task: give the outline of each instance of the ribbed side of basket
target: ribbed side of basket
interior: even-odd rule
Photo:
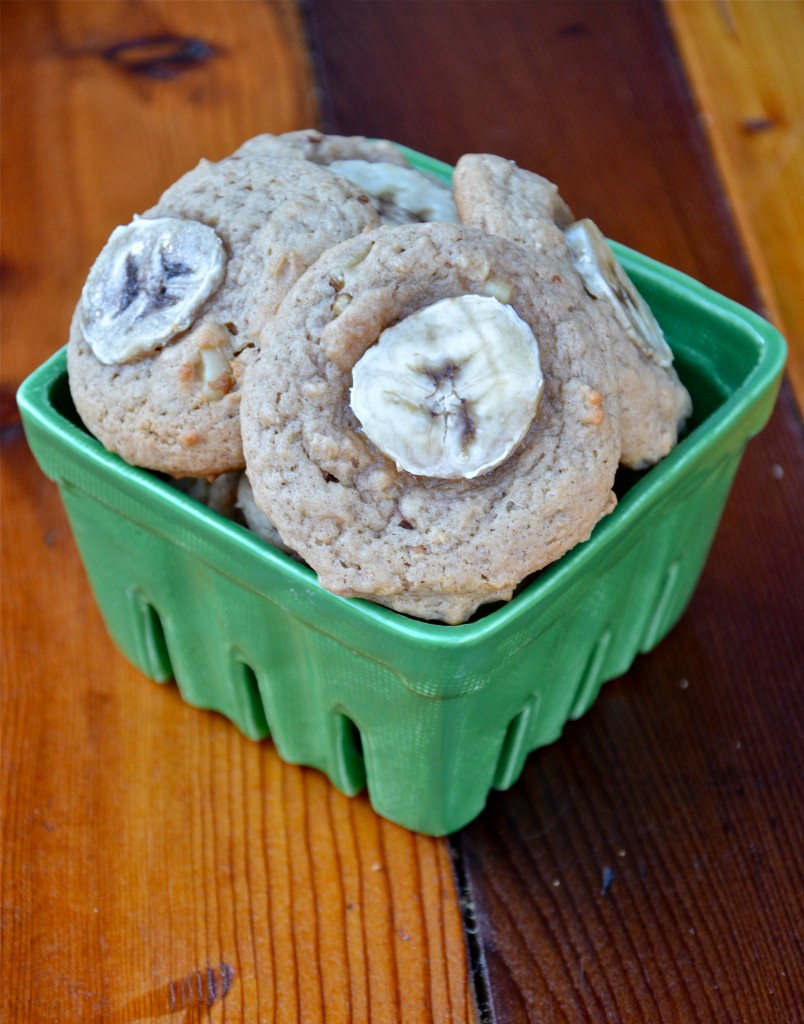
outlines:
[[[740,453],[724,460],[670,509],[656,510],[657,522],[646,521],[639,541],[629,541],[609,559],[609,570],[596,577],[581,573],[560,596],[560,613],[547,624],[536,614],[529,635],[520,634],[508,648],[490,683],[448,700],[424,696],[397,650],[393,666],[366,657],[234,580],[157,531],[108,509],[96,497],[69,485],[61,491],[89,579],[109,631],[119,648],[144,674],[159,682],[174,678],[186,702],[222,713],[252,740],[270,736],[283,759],[321,769],[341,791],[354,795],[367,784],[376,811],[415,830],[441,834],[462,826],[480,811],[492,787],[505,788],[517,780],[528,752],[558,738],[567,720],[582,715],[593,703],[603,682],[625,672],[640,651],[647,651],[667,633],[684,610],[703,566]],[[472,670],[453,658],[443,664],[449,673]]]

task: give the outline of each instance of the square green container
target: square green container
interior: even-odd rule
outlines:
[[[680,618],[698,581],[746,441],[765,425],[773,407],[785,359],[784,339],[762,318],[687,277],[617,245],[617,255],[661,322],[695,406],[690,432],[663,462],[632,482],[614,512],[599,524],[591,537],[544,571],[509,603],[469,624],[452,626],[420,622],[365,601],[335,597],[320,587],[313,572],[175,489],[152,473],[128,466],[85,431],[71,403],[63,350],[26,379],[18,396],[28,441],[43,471],[58,484],[95,595],[111,635],[125,656],[156,682],[174,678],[185,701],[219,711],[255,740],[270,736],[283,760],[317,767],[348,795],[367,788],[376,812],[409,828],[429,834],[448,834],[479,814],[492,788],[507,788],[518,778],[528,752],[559,737],[566,721],[586,712],[604,682],[625,673],[638,653],[652,649]],[[411,162],[445,177],[450,169],[414,153]]]

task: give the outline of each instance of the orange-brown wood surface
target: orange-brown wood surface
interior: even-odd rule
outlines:
[[[800,0],[769,2],[762,0],[668,0],[667,10],[707,133],[769,314],[788,339],[790,350],[788,369],[800,408],[804,408],[804,155],[804,69],[801,58],[804,43],[804,3]]]
[[[448,1022],[474,1019],[461,921],[446,844],[381,821],[364,796],[349,801],[315,771],[281,764],[271,743],[253,744],[221,717],[187,708],[174,687],[151,684],[124,662],[107,637],[84,576],[56,490],[40,473],[24,441],[12,396],[21,379],[63,343],[84,275],[112,228],[153,203],[164,187],[204,156],[218,159],[252,134],[314,125],[318,112],[298,10],[290,3],[161,3],[3,3],[3,578],[3,948],[0,1019],[10,1022],[163,1020]]]
[[[801,422],[786,384],[771,424],[748,448],[711,557],[690,610],[667,640],[604,690],[594,708],[555,744],[530,756],[520,781],[449,841],[415,835],[378,818],[364,795],[348,800],[317,772],[281,763],[270,743],[251,743],[219,716],[186,706],[174,686],[151,684],[123,660],[104,631],[54,486],[39,471],[22,434],[13,394],[24,376],[61,345],[86,271],[112,228],[152,203],[163,187],[203,156],[219,158],[253,133],[309,126],[391,137],[452,162],[464,151],[496,151],[557,180],[577,214],[594,216],[607,233],[756,308],[762,305],[747,256],[660,5],[596,0],[310,0],[301,8],[284,0],[4,1],[2,14],[2,459],[2,958],[0,1018],[3,1022],[255,1021],[596,1024],[789,1024],[803,1019],[800,730],[802,669]]]

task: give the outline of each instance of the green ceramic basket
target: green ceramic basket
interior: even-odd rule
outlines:
[[[507,788],[518,778],[528,752],[559,737],[566,722],[588,710],[603,683],[626,672],[636,656],[653,648],[680,618],[698,581],[745,444],[768,422],[785,360],[785,341],[765,320],[677,272],[618,245],[616,253],[662,324],[696,411],[687,436],[661,464],[631,481],[615,512],[598,524],[591,538],[544,571],[509,603],[464,626],[422,623],[366,601],[339,598],[320,588],[314,573],[175,489],[155,475],[130,466],[104,449],[83,427],[71,403],[63,350],[27,378],[17,395],[28,440],[44,472],[58,484],[99,607],[118,648],[147,676],[159,682],[174,678],[185,701],[226,715],[251,739],[271,738],[283,760],[320,768],[342,792],[352,795],[366,787],[379,814],[419,832],[442,835],[461,827],[481,812],[491,788]],[[413,165],[448,178],[449,167],[411,153]]]

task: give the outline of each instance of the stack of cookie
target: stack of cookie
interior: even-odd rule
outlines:
[[[305,132],[256,137],[220,163],[203,162],[168,189],[153,208],[113,233],[89,274],[73,320],[68,351],[71,391],[85,425],[103,444],[130,463],[167,474],[221,513],[240,517],[266,540],[310,564],[325,587],[342,596],[367,598],[408,615],[454,624],[464,622],[483,604],[510,599],[519,583],[585,539],[616,503],[612,488],[617,467],[647,468],[673,448],[691,406],[659,326],[592,221],[576,221],[553,184],[495,155],[466,155],[457,163],[452,188],[411,167],[394,143]]]

